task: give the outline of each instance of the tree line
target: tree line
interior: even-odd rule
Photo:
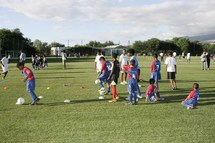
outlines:
[[[198,41],[190,41],[188,38],[184,37],[176,37],[171,40],[167,40],[165,41],[154,38],[144,41],[138,40],[140,41],[134,41],[133,45],[125,46],[125,48],[133,48],[139,53],[144,53],[163,52],[174,51],[178,53],[186,52],[190,52],[193,55],[198,55],[205,51],[211,52],[215,52],[215,45],[213,44],[206,43],[202,43]],[[0,50],[3,55],[8,52],[9,53],[14,55],[12,56],[18,56],[19,50],[23,49],[26,53],[28,57],[36,53],[41,54],[50,55],[51,47],[65,47],[65,45],[57,42],[47,43],[37,39],[33,41],[32,42],[30,38],[25,38],[19,28],[9,30],[11,29],[0,29]],[[88,41],[90,42],[84,45],[77,45],[68,48],[70,52],[75,53],[81,52],[82,53],[94,54],[96,48],[103,48],[107,46],[114,45],[115,45],[115,43],[111,41],[107,41],[103,43],[98,41]]]

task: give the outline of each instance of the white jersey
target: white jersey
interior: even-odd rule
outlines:
[[[128,65],[128,56],[126,55],[121,54],[119,60],[119,61],[121,64],[121,68],[123,68],[123,66]]]
[[[102,55],[97,55],[95,59],[96,65],[96,71],[99,72],[101,71],[102,65],[102,64],[99,59],[101,58],[99,57],[105,57]]]
[[[190,59],[190,53],[187,53],[187,59]]]
[[[9,71],[8,70],[8,58],[4,57],[1,59],[2,67],[3,72]]]
[[[22,62],[26,60],[26,54],[22,52],[20,55],[19,60],[20,58],[20,62]]]
[[[62,57],[62,60],[65,61],[67,57],[67,54],[63,52],[61,53]]]
[[[164,54],[162,53],[160,53],[160,55],[162,58]]]
[[[174,72],[177,70],[175,68],[176,62],[175,58],[171,57],[167,57],[165,61],[165,65],[167,65],[167,72]]]

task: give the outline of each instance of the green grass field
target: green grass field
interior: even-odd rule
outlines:
[[[138,105],[130,106],[126,105],[125,97],[127,97],[126,86],[120,85],[117,86],[118,92],[120,96],[120,101],[113,103],[107,103],[108,99],[112,99],[110,95],[104,100],[98,100],[98,85],[94,84],[96,73],[94,70],[94,59],[69,59],[66,70],[63,70],[61,62],[50,63],[48,68],[34,72],[36,77],[36,92],[38,96],[44,96],[39,105],[35,106],[28,106],[31,100],[25,90],[25,84],[21,80],[23,77],[18,69],[15,68],[15,64],[11,63],[9,66],[10,71],[6,80],[0,80],[0,142],[11,143],[17,143],[21,142],[38,143],[92,143],[152,143],[168,143],[172,142],[181,143],[213,143],[215,139],[215,63],[211,60],[211,70],[207,71],[202,71],[199,57],[194,57],[189,65],[184,61],[178,62],[177,84],[179,89],[172,92],[169,81],[166,78],[164,63],[162,63],[162,80],[160,83],[160,92],[161,96],[165,97],[165,100],[158,103],[146,103],[143,98]],[[188,110],[182,107],[180,103],[188,94],[192,88],[193,81],[200,83],[200,102],[196,109]],[[150,74],[150,69],[151,57],[139,57],[139,61],[141,66],[141,78],[148,82]],[[15,105],[16,101],[19,97],[23,97],[26,101],[25,105]],[[144,95],[148,83],[142,82],[141,90]],[[71,104],[65,104],[63,101],[67,99],[71,100]],[[25,65],[31,67],[30,62]],[[49,91],[46,87],[50,87]]]

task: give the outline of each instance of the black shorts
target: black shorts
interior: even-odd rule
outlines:
[[[176,77],[175,76],[175,72],[167,72],[167,79],[175,79]]]
[[[119,75],[117,75],[113,74],[110,80],[110,84],[111,83],[114,81],[117,85],[118,81]]]

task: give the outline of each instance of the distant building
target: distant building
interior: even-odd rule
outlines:
[[[127,48],[121,45],[110,45],[112,46],[107,46],[103,48],[96,48],[94,49],[99,49],[103,51],[104,51],[106,56],[111,56],[113,52],[114,53],[117,53],[119,56],[121,54],[123,49],[125,49]]]
[[[70,48],[64,47],[52,47],[51,50],[51,55],[60,56],[61,56],[61,52],[64,50],[68,50]]]

